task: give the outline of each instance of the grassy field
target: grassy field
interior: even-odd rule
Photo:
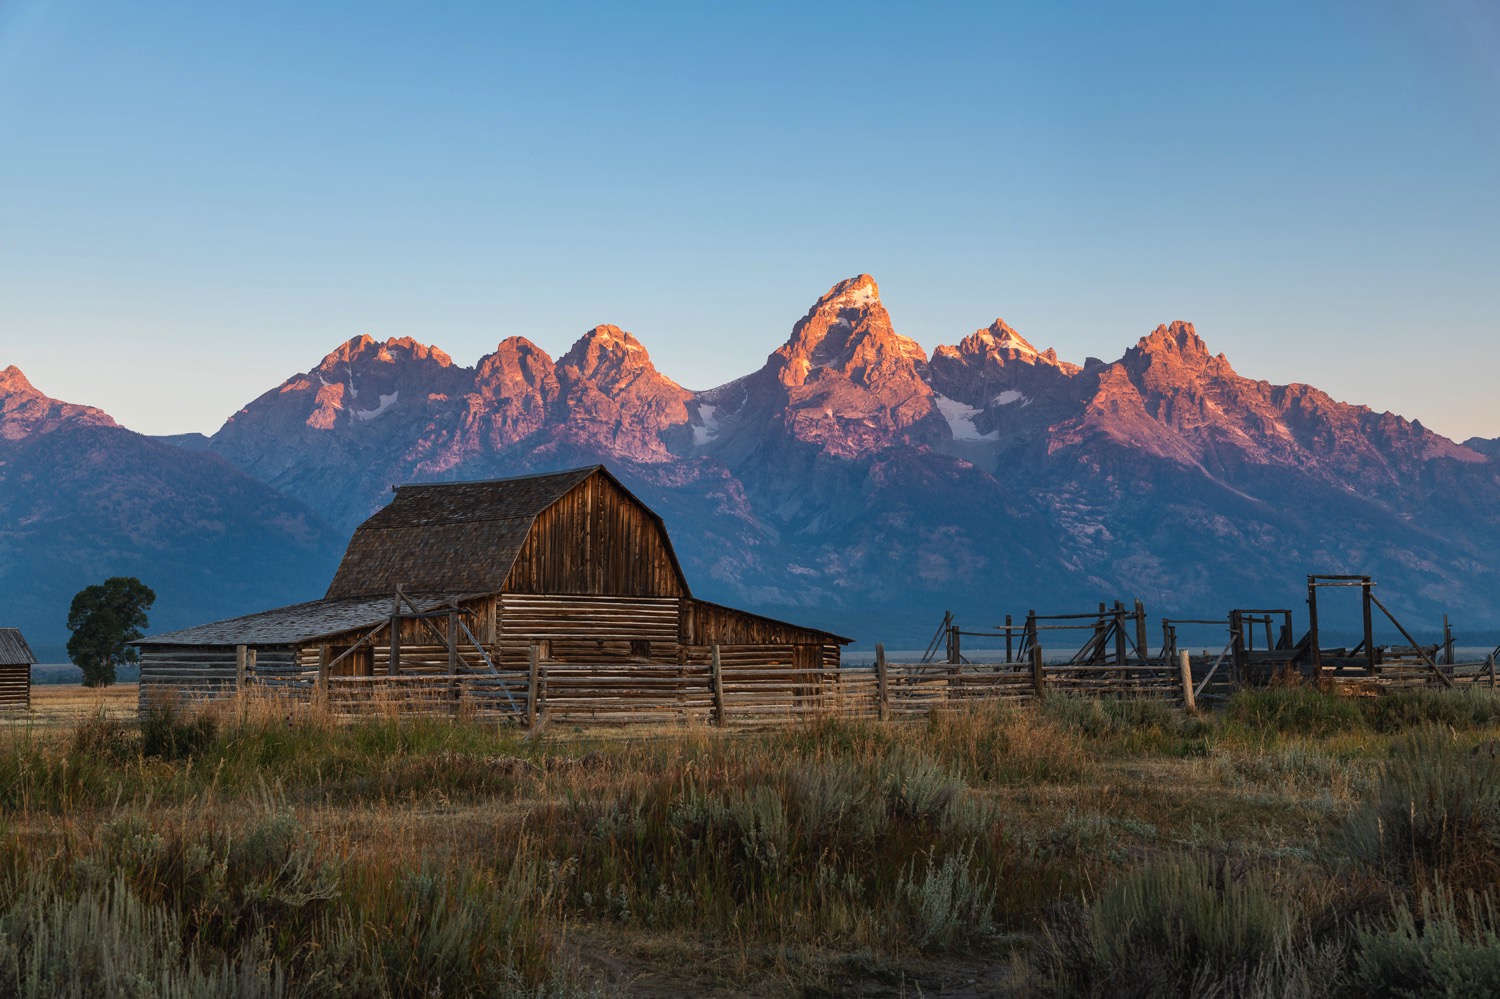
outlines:
[[[1220,714],[1194,718],[1155,703],[1049,700],[1032,711],[993,706],[894,723],[829,720],[765,732],[670,729],[624,733],[551,730],[541,737],[459,721],[375,719],[347,726],[268,703],[225,705],[211,713],[128,719],[133,687],[104,692],[38,692],[35,721],[0,732],[0,982],[19,995],[612,995],[641,996],[1322,995],[1489,994],[1500,990],[1500,703],[1485,692],[1429,692],[1352,702],[1294,688],[1245,693]]]

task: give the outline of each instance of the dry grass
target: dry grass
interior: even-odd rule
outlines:
[[[134,687],[47,691],[47,719],[0,736],[0,926],[32,877],[79,901],[110,871],[150,904],[189,962],[254,960],[280,970],[288,994],[317,994],[329,933],[343,941],[339,969],[391,995],[432,991],[419,963],[398,979],[369,977],[396,959],[382,927],[419,902],[438,915],[400,930],[445,971],[443,994],[583,992],[637,996],[754,994],[997,995],[1096,988],[1036,962],[1043,939],[1066,940],[1069,953],[1107,967],[1114,946],[1156,947],[1170,942],[1112,936],[1136,895],[1109,892],[1113,884],[1155,891],[1184,855],[1200,858],[1191,916],[1218,940],[1258,939],[1259,924],[1222,923],[1217,899],[1239,905],[1233,920],[1291,919],[1320,956],[1289,950],[1274,968],[1241,964],[1230,948],[1219,956],[1223,975],[1265,975],[1268,989],[1306,980],[1313,965],[1333,976],[1405,926],[1379,873],[1353,878],[1336,861],[1340,843],[1366,843],[1367,810],[1396,799],[1383,775],[1392,747],[1408,745],[1390,707],[1353,715],[1342,704],[1309,699],[1252,702],[1220,718],[1194,719],[1151,705],[1048,703],[1030,711],[991,705],[898,722],[827,720],[760,732],[673,726],[646,731],[552,729],[540,737],[465,720],[378,718],[352,723],[263,699],[133,725]],[[1441,698],[1398,705],[1401,719],[1441,718],[1455,759],[1500,736],[1487,706]],[[203,858],[260,855],[267,827],[291,837],[302,882],[263,865],[225,876]],[[325,865],[338,884],[331,899],[307,893]],[[273,914],[276,938],[256,937]],[[267,898],[292,909],[260,912]]]
[[[58,684],[36,685],[31,688],[31,711],[0,714],[0,726],[11,727],[70,725],[97,715],[130,721],[136,716],[138,685],[134,683],[120,683],[101,688],[90,688],[77,684]]]

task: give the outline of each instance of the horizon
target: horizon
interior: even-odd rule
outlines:
[[[639,338],[663,374],[702,390],[755,371],[826,287],[861,272],[876,277],[895,329],[930,352],[1002,317],[1029,341],[1068,360],[1113,359],[1158,325],[1184,319],[1245,378],[1312,385],[1345,402],[1395,413],[1455,440],[1499,436],[1495,315],[1500,314],[1500,200],[1491,165],[1500,160],[1500,11],[1477,0],[1344,2],[1222,10],[1181,3],[998,10],[979,4],[733,10],[579,4],[536,10],[485,7],[436,13],[383,3],[116,7],[91,0],[19,0],[0,9],[0,127],[22,154],[0,159],[0,368],[14,364],[46,395],[99,409],[141,434],[212,433],[239,408],[355,336],[418,339],[469,367],[507,336],[525,336],[556,359],[590,327],[613,323]]]

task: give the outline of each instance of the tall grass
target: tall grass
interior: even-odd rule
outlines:
[[[1306,689],[1241,693],[1223,714],[1190,718],[1161,703],[1050,698],[1028,709],[986,703],[911,721],[825,719],[765,733],[680,729],[608,737],[562,733],[539,738],[465,719],[405,719],[389,714],[351,722],[269,701],[149,715],[139,726],[99,716],[57,734],[19,729],[0,739],[0,984],[27,994],[205,994],[516,995],[584,989],[569,937],[603,938],[617,954],[654,939],[736,955],[722,965],[744,971],[758,952],[784,976],[839,980],[812,966],[832,953],[876,974],[907,961],[1008,960],[1011,947],[1035,956],[1017,988],[1060,994],[1307,994],[1364,988],[1383,974],[1436,983],[1481,981],[1500,885],[1500,765],[1487,740],[1500,733],[1491,699],[1441,691],[1352,704]],[[1473,900],[1443,901],[1447,883],[1475,892]]]

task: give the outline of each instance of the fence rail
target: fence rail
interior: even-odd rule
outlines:
[[[639,662],[559,663],[534,658],[529,669],[492,672],[402,674],[394,676],[321,676],[315,671],[246,669],[243,686],[297,702],[322,704],[335,715],[351,717],[383,713],[511,719],[529,727],[551,722],[619,725],[648,722],[696,721],[708,724],[759,724],[821,716],[866,717],[913,716],[945,707],[997,700],[1026,702],[1048,693],[1095,697],[1184,699],[1181,675],[1154,664],[1100,667],[1070,665],[889,663],[881,653],[873,665],[861,667],[805,668],[748,661],[742,656],[720,656],[715,647],[707,664],[667,665]]]

